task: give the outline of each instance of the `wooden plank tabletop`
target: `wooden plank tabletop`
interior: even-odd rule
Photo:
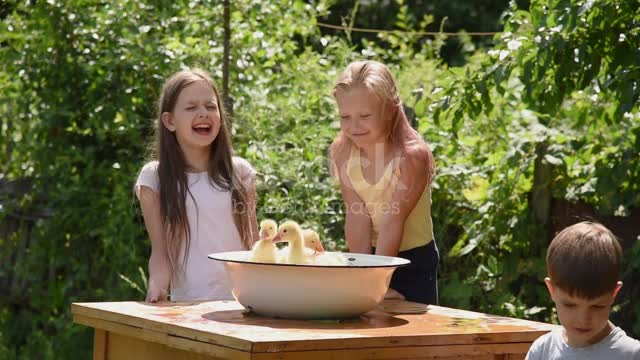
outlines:
[[[358,318],[339,320],[293,320],[262,317],[245,311],[241,305],[234,301],[222,301],[179,303],[171,302],[154,304],[139,302],[73,303],[72,308],[74,322],[99,328],[101,324],[112,323],[114,327],[124,325],[148,334],[165,334],[251,353],[264,352],[296,351],[343,349],[390,348],[401,347],[522,343],[530,342],[558,326],[437,306],[393,300],[384,302],[374,310]]]

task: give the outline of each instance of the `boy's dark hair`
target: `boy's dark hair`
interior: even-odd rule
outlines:
[[[558,287],[572,296],[588,299],[596,298],[614,290],[621,274],[623,254],[621,245],[611,231],[601,224],[590,222],[582,222],[563,229],[553,240],[548,249],[546,259],[548,274],[554,286]]]

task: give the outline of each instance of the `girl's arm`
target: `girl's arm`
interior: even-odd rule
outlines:
[[[427,150],[416,150],[411,153],[402,159],[400,166],[400,178],[390,204],[386,215],[381,218],[380,231],[378,238],[376,250],[376,255],[397,256],[401,243],[403,235],[405,221],[416,205],[422,194],[429,180],[429,175],[425,165],[429,156]]]
[[[154,302],[161,301],[166,301],[168,297],[168,290],[171,278],[171,268],[166,245],[166,237],[161,219],[159,195],[146,186],[140,186],[139,197],[146,228],[151,240],[151,253],[149,261],[149,277],[146,301]]]
[[[347,244],[350,252],[371,254],[372,250],[371,244],[372,224],[364,202],[357,193],[349,181],[345,170],[338,170],[340,173],[340,186],[343,199],[345,206],[346,215],[345,224],[345,235]]]

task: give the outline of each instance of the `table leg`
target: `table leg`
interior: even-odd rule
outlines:
[[[108,335],[107,331],[100,329],[95,329],[94,336],[93,356],[93,360],[107,360],[107,347]]]

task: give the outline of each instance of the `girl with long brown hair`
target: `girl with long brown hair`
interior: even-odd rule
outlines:
[[[434,304],[438,303],[437,278],[438,252],[433,236],[431,213],[431,182],[435,172],[435,162],[430,149],[422,138],[410,125],[405,115],[394,79],[386,65],[373,61],[359,61],[349,64],[339,78],[333,91],[340,117],[341,130],[331,146],[330,153],[334,172],[338,177],[346,210],[345,235],[349,249],[353,252],[402,257],[411,260],[411,264],[394,271],[387,297],[402,297],[412,301]]]
[[[217,87],[208,73],[199,69],[188,69],[173,74],[164,84],[158,106],[154,160],[144,165],[136,181],[135,190],[140,202],[147,231],[151,240],[147,301],[153,302],[167,300],[169,292],[173,301],[216,299],[230,299],[231,295],[222,265],[207,259],[209,253],[250,249],[257,236],[255,205],[255,172],[245,159],[234,157],[225,113]]]

